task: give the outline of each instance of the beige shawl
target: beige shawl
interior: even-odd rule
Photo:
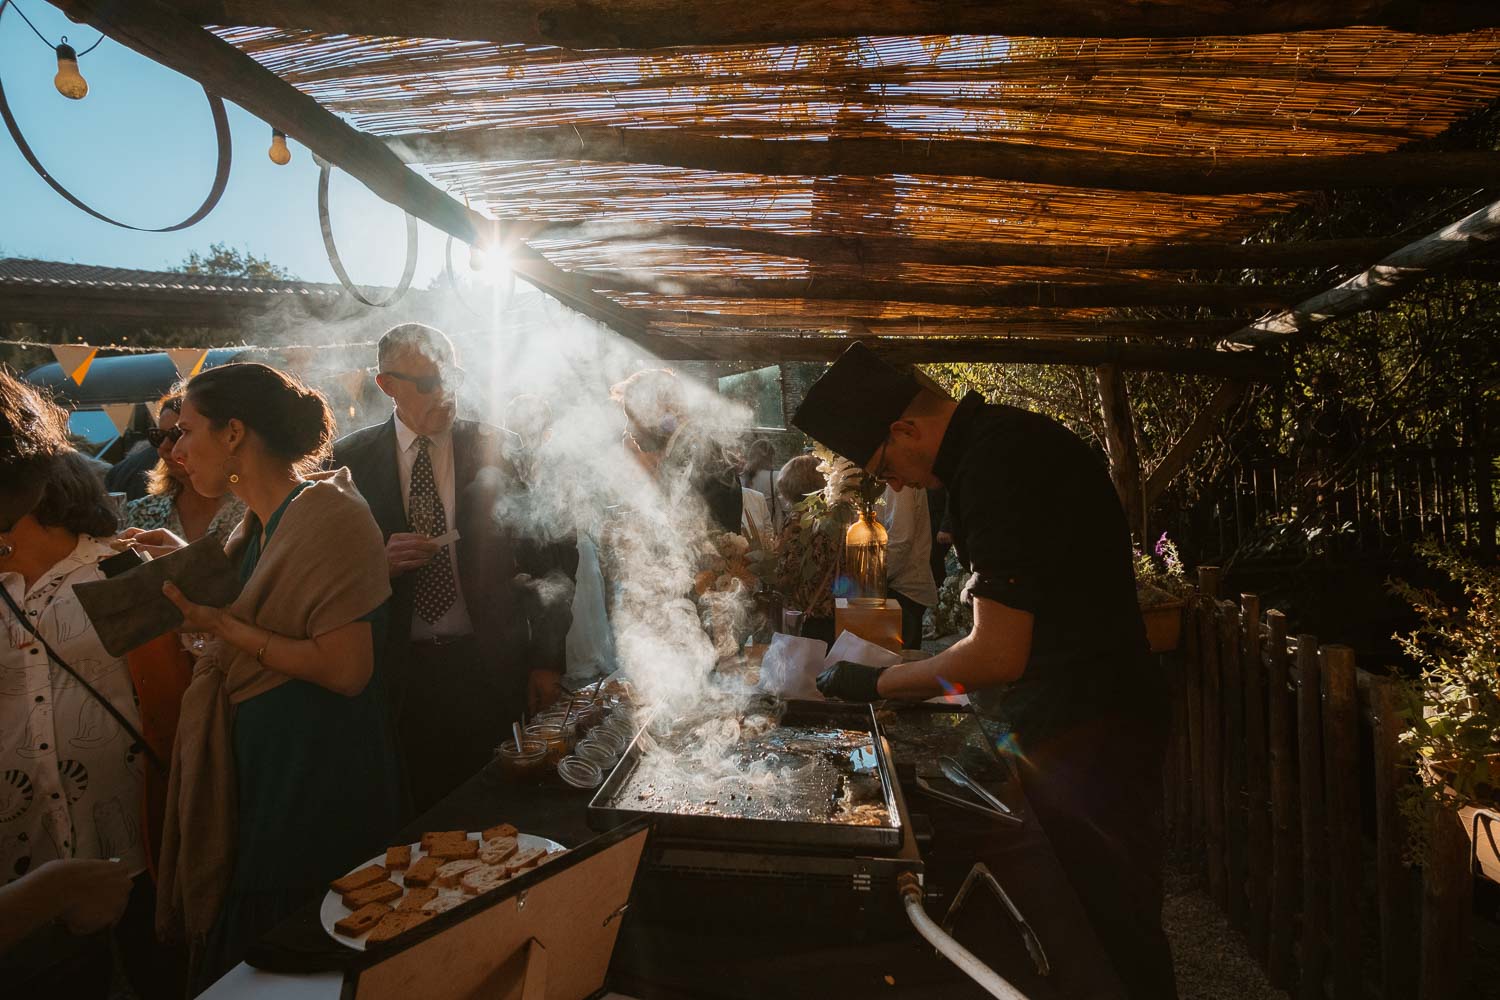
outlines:
[[[236,828],[236,772],[232,749],[233,706],[271,690],[291,678],[260,666],[254,656],[218,639],[198,661],[184,698],[172,755],[157,888],[157,929],[168,940],[185,940],[198,951],[215,921],[226,895],[234,865]],[[294,640],[313,638],[353,622],[379,606],[391,594],[381,532],[345,468],[308,477],[315,481],[288,505],[247,584],[228,610],[240,619]],[[225,549],[236,563],[262,526],[251,512],[233,532]]]

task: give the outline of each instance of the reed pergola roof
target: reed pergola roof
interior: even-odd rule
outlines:
[[[1500,5],[1353,3],[1237,6],[1203,0],[1135,6],[1068,0],[1006,4],[745,4],[612,0],[592,5],[331,0],[313,5],[263,0],[142,0],[173,24],[211,25],[215,35],[485,216],[453,210],[448,232],[487,239],[486,217],[522,241],[520,273],[665,355],[829,357],[847,336],[868,337],[911,358],[1043,353],[1197,371],[1209,352],[1253,370],[1250,355],[1211,351],[1225,333],[1320,291],[1285,281],[1275,270],[1313,266],[1360,270],[1406,241],[1376,238],[1274,246],[1244,243],[1270,218],[1329,188],[1419,185],[1475,189],[1494,183],[1500,153],[1401,152],[1500,98]],[[133,31],[104,0],[61,0],[105,30]],[[177,64],[189,72],[217,50],[191,43]],[[130,44],[161,57],[171,31],[145,43],[138,24]],[[840,37],[818,37],[834,10]],[[1080,30],[1143,37],[1066,37]],[[915,24],[952,34],[912,35]]]

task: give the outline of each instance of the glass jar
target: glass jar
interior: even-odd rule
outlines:
[[[596,764],[576,756],[568,756],[558,763],[557,774],[564,782],[573,787],[583,789],[597,788],[603,781],[603,770]]]
[[[877,519],[874,510],[866,510],[846,533],[844,555],[844,573],[848,586],[849,605],[884,608],[887,593],[886,560],[888,537],[886,529]]]
[[[525,738],[527,742],[538,741],[546,746],[546,761],[549,766],[554,766],[571,751],[571,742],[563,726],[551,723],[532,723],[525,728]]]
[[[520,784],[534,783],[544,778],[548,768],[548,746],[543,741],[524,739],[518,749],[514,739],[503,743],[496,749],[501,775],[508,782]]]

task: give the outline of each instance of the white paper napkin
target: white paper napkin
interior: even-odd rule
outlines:
[[[758,687],[763,691],[790,699],[824,700],[824,696],[816,690],[815,681],[822,668],[827,646],[822,640],[777,633],[772,636],[771,642],[762,660]]]

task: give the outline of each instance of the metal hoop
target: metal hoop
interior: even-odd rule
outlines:
[[[451,290],[460,303],[472,314],[481,319],[488,319],[489,317],[473,308],[459,287],[453,265],[451,252],[454,241],[454,237],[450,234],[447,238],[445,249],[445,274]],[[514,298],[516,279],[513,269],[507,269],[508,278],[505,290],[502,308],[508,308]]]
[[[385,308],[399,301],[410,288],[417,262],[417,227],[415,218],[406,212],[406,256],[403,274],[392,294],[382,301],[375,301],[368,298],[352,283],[338,253],[332,231],[328,208],[328,194],[332,165],[326,161],[321,161],[318,189],[318,211],[323,240],[329,262],[343,287],[360,303],[375,308]]]
[[[204,89],[213,119],[217,145],[217,160],[214,179],[207,197],[195,212],[177,224],[159,228],[140,227],[116,220],[96,210],[71,193],[50,175],[25,139],[12,113],[2,83],[0,83],[0,113],[13,140],[32,169],[57,193],[74,206],[95,218],[117,227],[137,232],[160,233],[180,231],[201,222],[216,206],[226,188],[232,160],[232,142],[225,107],[221,98]],[[0,19],[9,5],[9,0],[0,0]]]

